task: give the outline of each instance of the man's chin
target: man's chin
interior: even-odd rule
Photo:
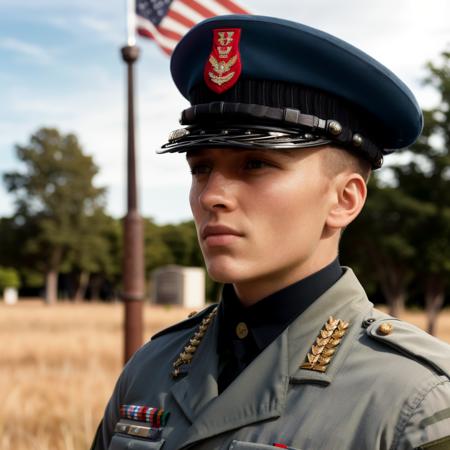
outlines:
[[[221,283],[237,283],[245,279],[245,276],[242,269],[239,269],[235,262],[231,263],[230,261],[211,261],[208,263],[207,261],[207,271],[210,278],[215,281]]]

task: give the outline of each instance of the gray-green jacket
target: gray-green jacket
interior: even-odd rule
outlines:
[[[432,337],[415,327],[375,310],[352,271],[347,269],[341,279],[318,299],[244,370],[219,397],[217,390],[218,364],[217,352],[217,323],[213,320],[193,357],[186,377],[172,379],[172,366],[212,307],[190,319],[184,325],[172,327],[142,347],[127,364],[118,381],[93,444],[94,450],[153,449],[237,450],[270,449],[276,443],[298,450],[361,450],[450,449],[450,346]],[[144,422],[120,418],[120,406],[125,404],[155,407],[171,412],[166,426],[156,430]],[[336,330],[330,342],[330,332]]]

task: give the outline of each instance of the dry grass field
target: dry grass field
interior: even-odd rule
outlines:
[[[122,351],[121,329],[122,305],[84,304],[80,305],[60,304],[54,307],[47,307],[38,301],[25,301],[13,306],[0,305],[0,340],[2,347],[0,354],[0,450],[87,450],[121,367]],[[156,331],[187,316],[189,310],[146,306],[145,312],[145,340]],[[438,333],[441,338],[450,342],[450,311],[446,311],[439,319]],[[420,313],[408,312],[404,318],[422,327],[426,324],[424,318]]]

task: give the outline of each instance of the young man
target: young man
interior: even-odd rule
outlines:
[[[422,114],[412,94],[397,77],[365,54],[334,37],[302,25],[278,19],[253,16],[222,16],[200,23],[183,38],[172,56],[172,74],[179,89],[193,105],[182,113],[183,129],[173,132],[163,151],[185,152],[192,174],[190,202],[209,276],[225,284],[220,303],[160,333],[138,351],[122,372],[93,444],[93,449],[238,450],[285,448],[301,450],[450,449],[450,347],[414,327],[373,309],[351,269],[340,267],[337,257],[340,233],[361,211],[367,194],[366,183],[371,170],[381,166],[383,155],[412,143],[422,130]]]

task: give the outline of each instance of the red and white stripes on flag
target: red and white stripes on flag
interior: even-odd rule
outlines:
[[[140,35],[155,40],[157,44],[161,47],[163,51],[170,55],[178,42],[187,31],[197,23],[207,18],[219,15],[230,14],[247,14],[249,13],[232,0],[137,0],[136,5],[136,13],[137,11],[136,24],[137,30]]]

